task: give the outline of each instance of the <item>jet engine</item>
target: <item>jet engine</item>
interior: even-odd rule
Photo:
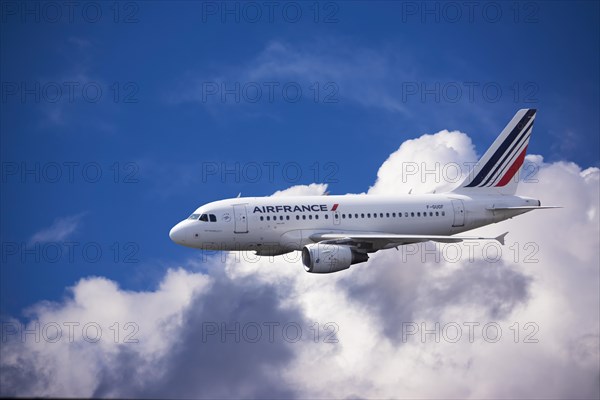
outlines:
[[[307,272],[314,273],[331,273],[347,269],[353,264],[364,262],[369,258],[367,254],[355,251],[351,247],[342,245],[324,244],[317,243],[315,244],[309,244],[303,247],[302,252],[302,261]]]

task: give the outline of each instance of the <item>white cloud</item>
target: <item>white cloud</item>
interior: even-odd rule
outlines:
[[[376,182],[369,190],[369,194],[388,195],[407,194],[411,189],[413,193],[423,193],[435,190],[439,192],[447,191],[456,186],[461,181],[460,177],[468,174],[468,166],[477,161],[475,150],[472,141],[466,134],[456,131],[449,132],[445,130],[432,135],[424,135],[416,139],[405,141],[396,152],[392,153],[379,169]]]
[[[113,282],[101,277],[93,277],[80,280],[70,291],[70,297],[61,303],[43,302],[26,311],[32,320],[26,327],[21,327],[19,321],[13,320],[4,323],[1,370],[1,385],[3,394],[12,393],[20,396],[91,397],[99,384],[101,372],[108,367],[117,367],[119,353],[125,349],[139,359],[139,373],[148,373],[147,379],[152,379],[155,366],[172,346],[184,323],[184,313],[195,295],[210,287],[211,278],[201,274],[190,273],[180,270],[168,270],[158,289],[152,292],[133,292],[122,290]],[[6,334],[8,325],[20,332],[29,331],[38,333],[25,336]],[[56,325],[61,329],[61,339],[53,343],[58,331]],[[98,331],[100,336],[97,342],[89,342],[96,340]]]
[[[284,190],[277,191],[271,196],[303,196],[320,195],[324,195],[327,191],[327,184],[319,184],[313,183],[309,185],[297,185]]]
[[[330,39],[313,41],[308,49],[277,41],[270,42],[260,54],[248,66],[244,73],[250,81],[279,80],[289,80],[300,82],[321,83],[332,82],[344,91],[335,97],[352,101],[367,107],[382,108],[389,111],[406,113],[406,108],[399,96],[390,86],[390,79],[399,76],[407,77],[406,68],[397,65],[398,60],[391,54],[357,46],[350,46],[342,41]]]
[[[408,67],[409,61],[404,53],[401,57],[384,49],[375,50],[358,46],[341,39],[316,38],[307,46],[294,45],[277,40],[266,43],[265,47],[255,56],[243,63],[230,66],[220,66],[218,72],[202,71],[190,72],[176,87],[175,91],[166,96],[171,103],[188,102],[197,102],[206,107],[216,102],[220,105],[236,105],[253,103],[253,101],[232,101],[232,94],[229,101],[222,101],[220,85],[224,84],[229,88],[234,88],[237,82],[241,86],[248,85],[251,90],[247,97],[253,99],[256,95],[254,85],[261,87],[262,96],[258,97],[264,101],[273,95],[276,102],[285,101],[281,91],[284,85],[291,83],[299,85],[303,99],[315,100],[315,93],[319,94],[318,101],[348,101],[364,107],[381,109],[406,115],[406,105],[401,96],[402,85],[415,80],[413,69]],[[211,96],[206,94],[208,84],[210,87]],[[244,96],[244,91],[240,90],[240,96]]]
[[[77,231],[80,226],[85,213],[81,213],[74,215],[55,219],[51,226],[40,230],[31,237],[31,242],[53,242],[64,241]]]
[[[478,230],[485,235],[510,231],[499,262],[486,261],[479,245],[470,261],[467,246],[439,246],[440,262],[424,246],[377,252],[369,262],[332,275],[305,274],[297,255],[248,259],[237,253],[190,262],[207,273],[168,271],[159,289],[153,292],[129,292],[102,278],[89,278],[78,283],[64,302],[35,305],[29,313],[33,321],[139,321],[140,345],[118,344],[108,341],[95,346],[81,340],[74,343],[35,343],[12,340],[3,345],[0,365],[2,394],[73,396],[160,397],[285,397],[534,398],[599,398],[599,350],[599,201],[600,171],[596,168],[583,169],[572,163],[545,163],[542,157],[533,155],[527,160],[540,168],[534,177],[519,187],[519,194],[540,198],[543,204],[562,205],[563,209],[538,211]],[[401,182],[397,167],[405,159],[416,163],[437,161],[462,163],[474,160],[475,154],[468,135],[444,131],[404,143],[380,168],[377,180],[368,193],[401,194],[411,187],[424,192],[441,186],[416,180]],[[303,339],[293,344],[276,335],[274,342],[238,343],[231,336],[223,342],[217,339],[208,345],[201,340],[207,322],[235,323],[296,322],[303,328]],[[293,187],[276,195],[322,194],[327,189],[323,184]],[[434,329],[437,322],[443,327],[438,344],[433,335],[403,335],[408,327]],[[324,343],[327,322],[335,323],[337,343]],[[486,323],[498,324],[503,333],[496,344],[485,339],[495,336],[495,330],[483,331]],[[456,344],[443,338],[452,337],[452,323],[462,327],[462,337]],[[458,248],[464,257],[452,262],[445,251]],[[475,323],[471,344],[468,323]],[[319,337],[315,343],[314,332],[318,326]]]

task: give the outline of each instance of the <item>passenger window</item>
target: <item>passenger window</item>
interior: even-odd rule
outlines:
[[[363,213],[361,213],[361,218],[365,218],[365,214]]]
[[[315,219],[318,220],[319,219],[319,215],[317,215],[319,214],[315,215]]]
[[[439,216],[439,212],[436,211],[435,214],[437,216]]]
[[[367,218],[370,218],[371,214],[369,213],[367,213]]]
[[[270,216],[267,216],[266,219],[268,221],[270,221]]]
[[[411,212],[410,216],[411,214],[411,217],[413,217],[415,216],[414,212]]]
[[[445,216],[445,211],[443,211],[441,212],[442,216]]]
[[[340,218],[339,217],[339,216],[336,212],[334,215],[335,220],[336,219]]]
[[[358,219],[359,217],[358,218],[358,213],[355,213],[355,218]]]
[[[346,217],[346,215],[344,214],[342,214],[342,219],[345,219]]]
[[[262,216],[260,216],[260,221],[263,221],[264,219],[264,217]]]
[[[296,220],[299,220],[300,218],[300,216],[298,215],[296,215]]]
[[[396,218],[394,217],[396,217],[396,213],[394,213],[396,212],[392,213],[392,217]]]
[[[216,220],[217,220],[215,215],[213,214],[209,214],[210,222],[216,222]]]
[[[390,216],[390,214],[388,213],[386,213],[386,217],[389,218]]]
[[[312,220],[312,215],[309,215],[309,220]]]
[[[352,218],[352,214],[348,214],[348,218],[351,219]]]
[[[208,215],[206,214],[202,214],[199,218],[199,220],[204,222],[208,222]]]
[[[325,218],[326,219],[328,219],[328,215],[326,213]]]
[[[433,216],[433,212],[431,212],[430,211],[429,216]]]
[[[306,220],[306,215],[302,215],[302,219],[305,220]]]
[[[290,216],[288,214],[286,217],[286,220],[290,220]]]
[[[377,218],[377,213],[374,213],[373,216],[375,218]]]
[[[380,217],[383,218],[383,213],[380,213]]]

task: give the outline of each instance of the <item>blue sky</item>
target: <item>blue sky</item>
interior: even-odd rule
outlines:
[[[267,195],[297,184],[328,183],[331,194],[365,192],[375,181],[378,168],[404,141],[445,129],[468,133],[480,155],[519,108],[539,109],[528,153],[543,155],[545,162],[572,161],[583,168],[599,166],[599,4],[595,2],[476,2],[473,12],[460,4],[409,2],[277,2],[271,17],[264,3],[178,2],[151,2],[93,3],[91,7],[78,6],[71,17],[64,3],[53,10],[38,2],[2,2],[0,51],[2,91],[0,119],[2,269],[0,287],[0,317],[27,318],[26,307],[43,300],[61,301],[66,289],[83,277],[102,276],[129,290],[153,290],[168,269],[198,254],[169,241],[168,230],[202,203],[238,195]],[[73,260],[64,244],[72,242]],[[262,16],[254,21],[256,9]]]
[[[500,17],[483,2],[472,11],[462,8],[458,22],[454,11],[434,2],[428,15],[420,3],[378,2],[318,3],[320,22],[314,23],[315,8],[307,3],[292,3],[283,14],[284,3],[274,9],[272,19],[263,5],[260,20],[253,23],[254,11],[239,3],[229,3],[231,13],[222,15],[221,3],[121,3],[119,21],[115,23],[115,10],[102,2],[100,18],[75,8],[72,21],[63,7],[59,22],[53,23],[54,12],[30,2],[31,13],[6,7],[2,25],[2,161],[5,168],[2,186],[2,241],[27,243],[36,232],[52,225],[56,219],[78,216],[77,228],[69,238],[80,243],[98,242],[104,254],[97,263],[64,263],[64,255],[56,263],[36,262],[33,254],[24,262],[8,254],[2,270],[2,313],[14,315],[36,300],[60,297],[64,288],[81,276],[96,274],[113,278],[126,287],[139,288],[154,284],[152,270],[165,268],[163,263],[190,255],[187,249],[174,247],[167,235],[169,227],[203,202],[238,195],[266,195],[289,186],[327,180],[331,193],[362,192],[373,184],[377,168],[404,140],[443,129],[456,129],[470,134],[481,153],[518,108],[535,106],[540,112],[530,150],[549,161],[570,160],[584,166],[598,166],[598,5],[592,2],[572,3],[565,2],[502,4]],[[110,262],[114,242],[121,246],[133,241],[138,247],[134,263]],[[34,168],[39,165],[40,183],[34,175],[20,176],[21,169]],[[239,162],[239,173],[218,177],[223,167],[235,169]],[[223,102],[221,83],[240,95],[227,94]],[[96,182],[86,182],[88,172],[92,179],[99,168],[103,176]],[[55,162],[62,176],[55,184],[49,174],[56,171]],[[303,11],[299,21],[294,23],[296,9]],[[71,184],[67,177],[71,167],[75,175]],[[302,97],[293,102],[299,86]],[[103,95],[96,100],[98,86]],[[255,100],[258,86],[262,96]]]

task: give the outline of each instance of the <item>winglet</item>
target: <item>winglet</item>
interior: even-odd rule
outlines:
[[[505,236],[509,233],[508,231],[504,233],[495,238],[495,240],[499,242],[502,245],[506,244],[505,243]]]

